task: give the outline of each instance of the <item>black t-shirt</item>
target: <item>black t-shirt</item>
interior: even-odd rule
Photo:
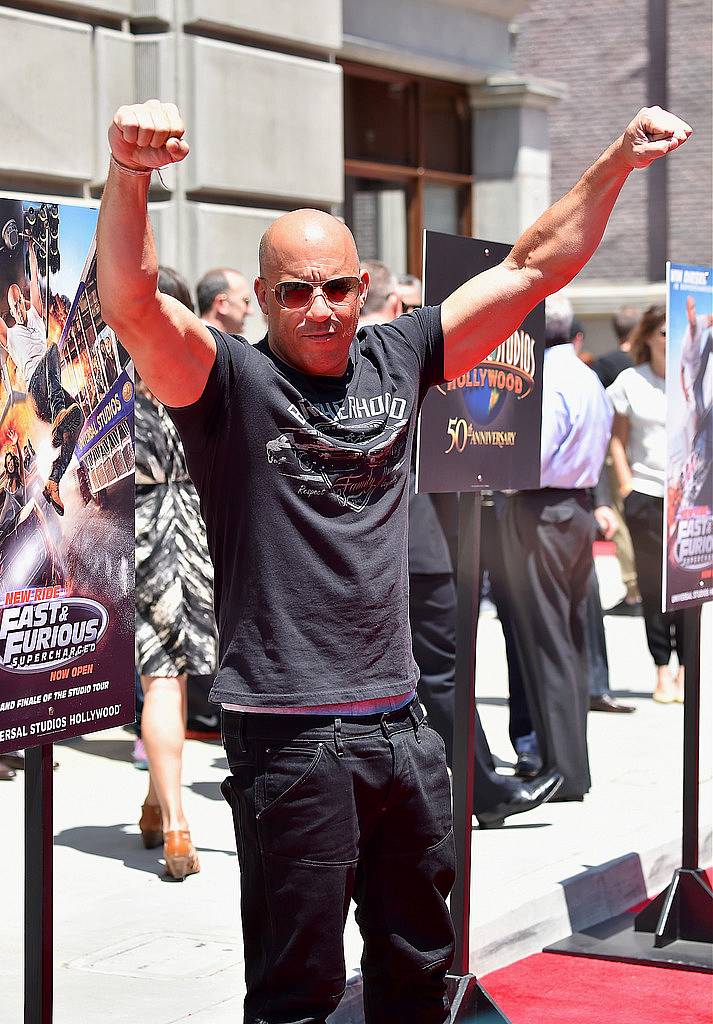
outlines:
[[[212,701],[254,706],[305,706],[358,701],[403,693],[413,687],[419,674],[412,656],[408,615],[407,526],[409,460],[418,408],[429,387],[443,378],[443,341],[439,306],[412,311],[389,324],[363,327],[351,344],[348,369],[342,378],[309,377],[281,361],[264,340],[256,346],[211,328],[217,344],[216,360],[201,398],[192,406],[169,410],[181,434],[190,472],[198,491],[215,569],[215,601],[220,639],[220,666],[211,695]]]
[[[415,492],[415,474],[412,469],[410,483],[408,525],[408,543],[409,575],[440,575],[453,573],[453,569],[448,544],[430,494]]]
[[[628,352],[618,349],[607,353],[594,362],[592,368],[597,375],[604,388],[609,387],[623,370],[633,366],[633,362]]]

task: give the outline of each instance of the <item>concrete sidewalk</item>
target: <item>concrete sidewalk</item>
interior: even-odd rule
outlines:
[[[174,1024],[188,1020],[202,1024],[238,1024],[243,988],[237,869],[231,818],[217,788],[227,769],[218,744],[187,743],[184,775],[186,808],[203,871],[180,885],[161,881],[158,852],[142,849],[136,824],[148,777],[131,766],[132,737],[121,729],[93,735],[56,748],[61,765],[55,777],[55,1024]],[[650,700],[653,678],[641,619],[606,619],[613,689],[638,707],[635,716],[591,714],[589,727],[593,790],[582,804],[556,804],[509,820],[501,830],[473,831],[471,967],[480,975],[541,949],[544,945],[623,910],[666,885],[680,860],[682,736],[683,707],[656,705]],[[22,1019],[22,776],[0,786],[0,819],[5,850],[0,888],[0,1022],[18,1024]],[[505,761],[513,757],[507,737],[506,680],[502,636],[497,620],[483,616],[479,634],[477,686],[482,717],[493,749]],[[711,864],[711,605],[704,609],[701,817],[701,862]],[[350,918],[345,939],[348,971],[359,966],[359,934]]]

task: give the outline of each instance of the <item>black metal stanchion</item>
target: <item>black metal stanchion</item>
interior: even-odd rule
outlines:
[[[25,750],[25,859],[24,930],[25,936],[24,959],[24,1024],[51,1024],[53,997],[53,812],[53,746],[49,744]]]
[[[481,492],[461,493],[459,503],[458,589],[457,612],[455,717],[453,765],[453,811],[457,866],[457,879],[451,898],[451,911],[456,935],[455,970],[459,973],[448,978],[453,1024],[508,1024],[507,1019],[469,971],[469,943],[474,766],[475,700],[475,666],[480,580]]]
[[[638,932],[653,934],[655,948],[660,949],[681,941],[707,945],[709,962],[713,951],[713,894],[704,872],[699,869],[699,761],[700,739],[700,653],[701,605],[685,610],[685,628],[684,651],[685,673],[682,861],[667,889],[637,915],[634,928]],[[694,959],[689,965],[698,966],[696,952],[692,951]],[[705,949],[700,949],[700,955],[705,958]]]
[[[547,947],[546,952],[563,953],[636,963],[647,963],[676,968],[713,972],[713,893],[704,872],[699,869],[699,795],[701,606],[685,609],[684,665],[685,669],[682,866],[676,870],[669,886],[637,915],[632,926],[630,914],[624,914]]]

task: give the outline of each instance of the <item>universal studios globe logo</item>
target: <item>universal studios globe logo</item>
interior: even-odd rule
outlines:
[[[443,394],[452,391],[459,391],[469,414],[474,422],[481,425],[486,425],[494,421],[503,407],[508,395],[512,395],[518,400],[525,398],[533,390],[535,375],[535,341],[525,330],[517,330],[482,362],[471,370],[437,389]]]

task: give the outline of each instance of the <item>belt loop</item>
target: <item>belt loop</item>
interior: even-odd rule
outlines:
[[[388,725],[387,717],[387,713],[382,713],[380,723],[381,730],[385,738],[389,739],[390,733]]]
[[[238,718],[237,739],[239,751],[243,753],[246,752],[245,733],[245,713],[239,713]]]
[[[416,740],[419,744],[421,741],[419,730],[420,724],[413,707],[413,702],[408,705],[408,713],[413,727]]]
[[[341,718],[336,717],[334,721],[334,739],[337,756],[341,758],[344,753],[344,749],[341,730]]]

